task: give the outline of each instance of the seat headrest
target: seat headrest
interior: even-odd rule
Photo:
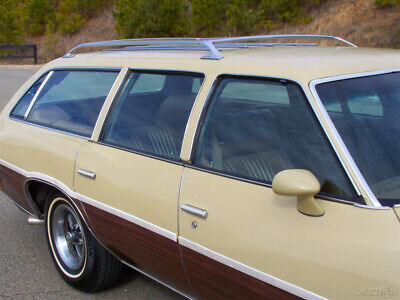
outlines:
[[[156,116],[155,122],[156,124],[163,123],[179,122],[179,121],[183,122],[187,122],[190,113],[194,102],[195,96],[196,95],[187,94],[183,95],[175,95],[167,97],[160,106]]]

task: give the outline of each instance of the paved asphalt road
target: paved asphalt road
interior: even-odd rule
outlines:
[[[125,270],[119,284],[113,288],[103,292],[92,295],[82,293],[73,289],[65,283],[58,274],[52,262],[47,248],[43,226],[32,226],[27,224],[27,215],[19,210],[4,194],[0,192],[0,299],[81,299],[105,298],[130,299],[180,299],[178,295],[155,282],[131,270]],[[0,110],[16,91],[38,68],[22,67],[0,66]]]

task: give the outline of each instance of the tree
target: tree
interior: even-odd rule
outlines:
[[[399,6],[400,6],[400,0],[375,0],[375,2],[378,6],[383,7],[389,7],[394,5]]]
[[[228,9],[229,1],[223,0],[191,0],[190,3],[192,7],[192,22],[194,27],[194,31],[201,36],[211,36],[220,35],[225,29],[226,22],[227,16],[226,12]]]
[[[24,4],[22,8],[24,13],[24,21],[28,33],[32,35],[40,35],[44,33],[46,24],[49,20],[54,19],[54,8],[51,2],[47,0],[27,0],[25,4]]]
[[[311,18],[306,15],[304,7],[310,4],[318,4],[321,0],[262,0],[261,8],[265,17],[271,20],[275,20],[281,22],[285,22],[300,23],[310,21]]]
[[[59,32],[72,34],[79,30],[83,25],[86,20],[81,12],[81,5],[80,0],[61,0],[59,4],[58,9],[56,14],[56,18],[58,25]]]
[[[179,36],[185,35],[189,32],[188,22],[187,7],[184,0],[118,0],[116,4],[116,11],[114,11],[114,16],[117,21],[116,29],[119,35],[124,38],[158,37]]]
[[[240,0],[234,0],[228,5],[227,12],[227,27],[229,35],[246,35],[250,34],[255,31],[258,26],[260,28],[261,19],[261,15],[260,11],[255,8],[257,7],[250,7],[252,1]]]
[[[0,3],[0,44],[18,44],[23,42],[24,38],[23,30],[20,21],[20,16],[18,13],[15,1],[11,0],[1,0]]]

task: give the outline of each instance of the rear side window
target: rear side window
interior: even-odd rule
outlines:
[[[45,79],[47,74],[45,75],[44,75],[32,85],[22,98],[19,101],[12,111],[11,114],[12,116],[22,118],[24,117],[25,113],[38,90]]]
[[[156,92],[162,90],[164,86],[166,75],[160,74],[142,74],[137,80],[134,87],[131,89],[130,93],[139,93],[152,92]]]
[[[287,93],[285,87],[280,84],[272,84],[268,85],[262,84],[255,82],[228,82],[221,93],[221,98],[232,98],[239,99],[244,101],[248,101],[265,102],[272,104],[289,104],[289,98]]]
[[[45,85],[40,92],[27,118],[28,121],[44,126],[69,132],[87,137],[90,137],[96,122],[98,115],[105,100],[119,72],[111,71],[78,71],[54,71],[48,79]]]
[[[108,144],[126,149],[173,160],[179,160],[180,151],[187,122],[199,88],[192,88],[202,83],[204,77],[199,74],[177,72],[143,72],[137,71],[131,73],[120,96],[111,112],[103,132],[101,140]]]
[[[296,84],[270,80],[232,77],[223,77],[213,94],[200,136],[195,161],[195,165],[208,169],[217,171],[238,177],[266,183],[271,183],[275,175],[279,172],[286,169],[307,169],[314,173],[319,180],[322,188],[321,194],[332,195],[339,198],[358,202],[359,200],[340,163],[322,132],[301,90]]]

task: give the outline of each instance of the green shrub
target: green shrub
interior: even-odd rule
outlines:
[[[117,22],[116,28],[120,37],[127,38],[156,37],[179,36],[186,35],[189,29],[188,24],[187,6],[184,0],[118,0],[116,4],[116,11],[114,11],[114,16]]]
[[[222,0],[191,0],[190,2],[192,9],[192,14],[191,18],[194,32],[198,35],[203,36],[215,36],[220,34],[225,31],[225,27],[227,19],[227,10],[228,10],[230,1]]]
[[[20,22],[21,17],[17,9],[17,6],[14,0],[1,0],[0,3],[0,44],[19,44],[23,42],[24,38],[23,29]]]
[[[46,24],[50,20],[54,19],[54,8],[51,2],[47,0],[27,0],[22,8],[23,10],[24,22],[27,29],[27,33],[34,35],[40,35],[44,33]]]
[[[307,16],[305,8],[311,4],[317,4],[321,1],[317,0],[262,0],[260,8],[263,12],[263,15],[268,19],[280,22],[302,23],[310,21],[311,17]]]
[[[80,0],[64,0],[60,1],[56,15],[56,19],[58,24],[58,28],[61,33],[65,33],[72,34],[79,30],[83,25],[86,20],[81,13],[81,5]]]
[[[82,16],[88,17],[92,16],[98,12],[100,10],[110,5],[114,1],[106,0],[80,0],[79,3],[79,11]]]
[[[261,13],[255,6],[251,7],[251,1],[241,0],[233,0],[229,5],[226,12],[227,16],[227,29],[229,35],[248,35],[258,30],[262,30],[263,25]]]
[[[400,6],[400,0],[375,0],[375,2],[378,6],[383,7],[387,7],[395,5]]]
[[[312,20],[307,14],[307,9],[321,1],[317,0],[191,0],[190,3],[192,7],[192,22],[195,34],[208,36],[215,35],[225,35],[250,34],[260,32],[266,29],[270,29],[281,23],[285,22],[302,23]]]
[[[56,29],[56,25],[53,21],[49,21],[47,25],[46,25],[44,45],[46,49],[46,53],[50,56],[45,58],[47,59],[51,59],[57,56],[60,49],[57,48],[57,45],[60,39],[58,35],[55,34]]]

